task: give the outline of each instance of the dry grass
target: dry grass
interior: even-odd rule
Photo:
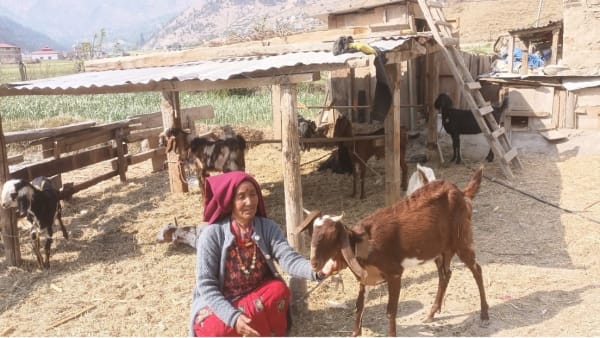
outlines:
[[[405,272],[397,320],[400,336],[471,336],[600,335],[599,305],[600,293],[600,264],[597,255],[600,239],[600,203],[596,203],[600,194],[600,154],[563,156],[556,153],[526,153],[521,156],[526,167],[514,183],[515,188],[567,209],[583,212],[570,213],[534,199],[516,190],[485,180],[475,201],[474,226],[476,249],[483,270],[492,323],[486,328],[478,326],[479,304],[476,285],[469,271],[457,260],[453,262],[454,272],[441,313],[433,323],[425,324],[421,322],[433,300],[437,283],[434,264]],[[29,249],[26,230],[21,232],[23,267],[7,267],[4,248],[0,246],[0,334],[25,336],[186,336],[194,272],[194,250],[155,242],[157,230],[176,216],[180,225],[196,224],[202,215],[196,186],[188,194],[170,195],[166,172],[150,173],[149,163],[130,167],[127,183],[122,184],[115,178],[80,193],[64,207],[64,220],[72,238],[67,241],[57,234],[49,271],[39,271]],[[346,224],[351,224],[383,204],[383,183],[376,184],[377,175],[369,174],[367,200],[349,199],[351,176],[314,172],[318,162],[310,162],[327,154],[327,150],[314,149],[302,155],[302,185],[305,208],[318,208],[329,213],[345,213]],[[350,333],[357,286],[349,272],[343,271],[345,291],[337,290],[329,279],[316,289],[316,283],[308,282],[307,309],[297,314],[292,336],[342,336]],[[281,148],[266,144],[250,149],[247,156],[248,171],[262,183],[269,215],[282,224],[284,217]],[[388,334],[385,313],[387,294],[385,286],[379,286],[367,299],[363,335],[379,336]],[[464,166],[451,165],[435,173],[464,187],[472,172]],[[480,164],[474,158],[484,158],[484,151],[471,157],[465,154],[467,165],[474,168]],[[486,176],[501,176],[496,164],[486,165]],[[64,181],[78,180],[92,173],[80,172],[77,177],[65,177]],[[383,161],[370,161],[377,171],[383,173]],[[62,319],[71,317],[69,321],[50,327]],[[445,142],[444,153],[449,154],[449,142]],[[93,173],[105,170],[95,166]]]

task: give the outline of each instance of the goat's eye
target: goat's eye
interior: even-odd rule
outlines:
[[[14,199],[12,200],[16,199],[17,195],[16,191],[15,193],[11,193],[10,195],[11,199]]]

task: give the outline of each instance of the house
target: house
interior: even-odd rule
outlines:
[[[58,51],[56,51],[51,48],[47,46],[45,47],[40,49],[40,50],[32,52],[31,55],[32,61],[45,60],[58,60],[61,53]]]
[[[522,57],[524,63],[532,48],[551,50],[550,57],[545,65],[536,69],[521,67],[520,71],[498,73],[488,77],[481,77],[480,81],[498,84],[508,89],[510,106],[506,114],[505,126],[508,132],[512,129],[536,131],[542,132],[558,128],[600,130],[600,47],[597,42],[597,38],[600,34],[600,6],[581,0],[564,0],[563,5],[563,21],[550,22],[547,26],[513,30],[509,32],[513,38],[524,45]]]
[[[21,60],[21,49],[18,47],[13,45],[2,43],[0,43],[0,63],[19,63]]]

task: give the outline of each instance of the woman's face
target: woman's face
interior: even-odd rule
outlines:
[[[247,225],[251,222],[255,215],[257,210],[258,200],[258,194],[255,187],[252,183],[248,181],[243,181],[238,187],[235,194],[233,204],[233,208],[232,215],[234,220],[239,223],[243,225]]]

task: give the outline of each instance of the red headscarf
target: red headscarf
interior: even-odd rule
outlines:
[[[251,182],[255,187],[258,197],[258,202],[256,216],[266,217],[266,212],[264,202],[259,184],[253,177],[246,173],[241,171],[233,171],[227,173],[211,176],[206,179],[204,199],[204,220],[210,224],[214,223],[230,212],[236,190],[241,183],[245,181]]]

